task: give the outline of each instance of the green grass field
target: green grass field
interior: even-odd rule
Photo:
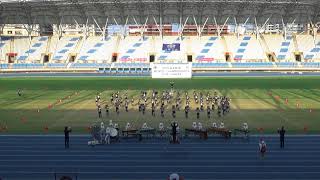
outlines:
[[[169,89],[169,80],[155,80],[146,78],[34,78],[0,78],[0,133],[26,133],[30,134],[49,133],[61,133],[66,125],[73,127],[73,133],[86,133],[88,126],[98,121],[94,97],[98,92],[102,92],[102,100],[109,103],[111,93],[116,91],[127,92],[130,98],[134,96],[138,97],[141,90],[147,90],[151,92],[153,88],[157,90]],[[274,133],[282,124],[286,127],[289,133],[320,133],[320,127],[320,77],[273,77],[263,78],[195,78],[191,80],[174,80],[176,89],[183,92],[187,90],[191,96],[193,90],[212,93],[216,91],[231,98],[231,113],[219,119],[215,113],[213,118],[208,119],[205,112],[201,116],[201,122],[208,127],[214,122],[224,122],[227,127],[232,129],[240,127],[243,122],[247,122],[251,130],[258,134],[258,128],[263,128],[265,133]],[[139,127],[145,122],[157,128],[160,121],[168,124],[172,120],[170,110],[163,119],[157,109],[157,117],[152,117],[149,105],[146,115],[139,114],[136,107],[129,106],[128,114],[122,108],[119,117],[111,108],[111,115],[107,118],[103,112],[103,120],[107,123],[111,119],[122,127],[128,122]],[[190,115],[189,119],[184,119],[184,111],[177,112],[177,120],[182,127],[191,127],[192,122],[196,120],[194,111]],[[16,92],[18,88],[23,89],[23,96],[19,97]],[[195,104],[191,104],[192,109],[196,108]],[[287,98],[289,103],[284,103]],[[52,104],[52,108],[47,107]]]

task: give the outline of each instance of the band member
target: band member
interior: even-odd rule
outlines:
[[[155,108],[156,107],[152,106],[152,116],[155,116]]]
[[[175,89],[174,88],[174,82],[170,82],[171,90]]]
[[[145,111],[146,109],[144,104],[142,104],[142,110],[143,116],[145,113]]]
[[[200,100],[200,110],[203,111],[204,109],[203,100]]]
[[[101,113],[101,107],[98,107],[98,114],[99,118],[102,118],[102,113],[101,115],[102,111]]]
[[[100,95],[98,94],[96,99],[99,101],[101,100]]]
[[[172,117],[175,118],[176,116],[176,109],[174,105],[172,107]]]
[[[210,115],[211,111],[209,106],[207,106],[207,117],[210,118]]]
[[[218,106],[218,116],[221,117],[221,106]]]
[[[188,118],[189,107],[187,106],[185,106],[185,117]]]
[[[20,98],[22,96],[22,92],[19,88],[17,92],[17,93]]]
[[[65,140],[65,149],[69,148],[69,133],[72,131],[71,128],[66,126],[64,130]]]
[[[196,110],[197,115],[197,119],[201,118],[200,117],[200,109],[198,107]]]
[[[105,106],[106,116],[109,116],[109,108],[107,104]]]
[[[120,105],[116,104],[116,112],[118,116],[120,112],[119,110],[119,106]]]
[[[126,100],[125,105],[125,109],[127,113],[128,111],[128,102]]]
[[[160,109],[161,113],[161,117],[164,117],[164,105],[161,105]]]

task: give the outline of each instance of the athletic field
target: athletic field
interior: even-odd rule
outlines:
[[[71,126],[74,133],[87,133],[90,125],[96,122],[100,122],[95,103],[95,96],[101,92],[102,108],[106,102],[110,104],[110,94],[118,91],[122,94],[127,93],[129,98],[137,99],[140,94],[141,90],[147,90],[150,96],[153,89],[160,91],[170,89],[169,80],[156,80],[148,78],[100,78],[94,77],[86,78],[54,77],[56,78],[36,77],[30,78],[23,77],[19,78],[0,78],[0,126],[1,133],[25,134],[62,133],[64,126]],[[183,93],[188,90],[191,99],[193,91],[213,94],[215,91],[231,98],[231,112],[225,116],[219,118],[216,113],[208,120],[205,110],[200,116],[200,120],[196,120],[196,114],[194,110],[198,106],[191,104],[192,109],[188,119],[185,119],[183,110],[177,112],[177,120],[182,128],[191,127],[193,121],[201,122],[206,126],[210,126],[214,122],[218,123],[224,122],[226,127],[231,129],[241,127],[243,122],[247,122],[252,132],[275,133],[280,126],[284,125],[289,133],[297,134],[310,133],[319,133],[320,101],[320,77],[248,77],[244,78],[230,77],[216,77],[206,78],[202,77],[189,80],[175,80],[175,90]],[[164,122],[166,126],[172,121],[171,106],[168,106],[164,119],[160,117],[159,107],[157,106],[156,117],[151,116],[150,103],[144,116],[138,111],[136,106],[129,104],[129,112],[125,112],[122,106],[119,117],[115,112],[114,107],[110,106],[110,116],[106,117],[103,107],[102,120],[108,123],[111,119],[122,127],[128,122],[138,128],[146,121],[149,126],[158,127],[159,122]],[[17,89],[22,89],[22,97],[17,96]],[[183,95],[183,108],[185,100]]]

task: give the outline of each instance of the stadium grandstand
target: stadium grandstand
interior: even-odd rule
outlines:
[[[320,174],[320,16],[320,0],[0,0],[0,180],[204,180],[319,180]]]
[[[297,70],[314,71],[319,69],[320,55],[320,28],[319,1],[315,0],[198,0],[191,1],[183,0],[166,1],[162,0],[77,0],[61,1],[57,0],[2,0],[0,6],[0,59],[2,72],[19,71],[97,71],[126,73],[141,71],[150,72],[150,63],[192,63],[193,71],[202,70],[210,71],[221,70],[263,70],[267,71],[288,70]]]

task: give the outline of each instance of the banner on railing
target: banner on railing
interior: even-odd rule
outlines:
[[[152,78],[192,78],[192,63],[153,63],[151,64],[152,74]]]

